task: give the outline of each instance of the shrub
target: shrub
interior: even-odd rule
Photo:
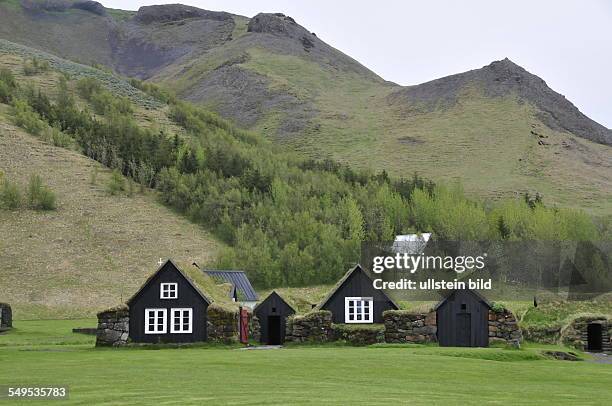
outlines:
[[[56,199],[55,195],[48,187],[43,185],[42,180],[39,175],[32,175],[29,181],[27,198],[29,206],[33,209],[40,210],[54,210],[56,207]]]
[[[65,148],[70,147],[73,143],[73,139],[67,134],[63,132],[56,127],[47,127],[43,132],[42,138],[47,142],[56,146]]]
[[[2,183],[0,190],[0,205],[4,208],[12,210],[16,209],[20,207],[22,203],[22,198],[21,193],[17,184],[11,182],[6,178]]]
[[[501,313],[505,311],[506,309],[505,305],[503,303],[495,302],[493,303],[492,304],[492,310],[497,313]]]
[[[40,192],[39,196],[39,200],[37,209],[47,211],[56,209],[56,197],[54,193],[47,187],[43,187],[43,188]]]
[[[23,69],[25,76],[29,76],[44,72],[50,70],[50,66],[49,62],[45,60],[41,60],[34,56],[30,61],[24,61]]]
[[[97,178],[98,170],[97,166],[94,166],[92,171],[90,175],[90,184],[92,185],[96,185],[97,183]]]
[[[99,81],[93,78],[89,77],[85,78],[79,80],[77,84],[77,89],[81,97],[87,100],[90,100],[93,94],[101,90],[101,86]]]
[[[33,111],[29,105],[25,101],[21,100],[16,100],[13,106],[13,112],[14,120],[16,125],[23,128],[31,134],[36,135],[40,135],[42,131],[47,125],[42,121],[37,113]]]
[[[10,103],[14,96],[17,88],[17,84],[14,76],[10,70],[4,68],[0,70],[0,102],[5,103]]]
[[[125,190],[125,180],[122,175],[118,170],[114,170],[107,184],[107,192],[111,195],[116,195],[121,192]]]
[[[10,103],[10,102],[12,98],[12,92],[8,85],[0,80],[0,102],[3,103]]]
[[[100,91],[93,94],[90,100],[92,104],[94,111],[98,114],[103,115],[107,113],[112,107],[114,101],[114,97],[110,92]]]
[[[9,88],[16,88],[17,84],[14,76],[11,71],[5,68],[1,68],[3,69],[0,69],[0,82],[2,82],[6,84]]]
[[[134,195],[134,181],[131,179],[133,178],[128,178],[128,191],[127,193],[128,197],[133,197]]]

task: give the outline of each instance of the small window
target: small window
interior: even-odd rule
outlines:
[[[145,334],[166,334],[166,325],[167,309],[145,309]]]
[[[277,310],[276,307],[272,307],[271,311],[272,313],[276,313]]]
[[[178,297],[178,284],[176,283],[161,283],[160,286],[160,298],[163,299],[177,299]]]
[[[171,333],[192,333],[192,308],[172,308],[171,311]]]
[[[465,310],[467,309],[467,305],[464,303],[462,303],[461,306],[461,310]]]
[[[373,323],[373,298],[369,297],[345,297],[345,323]]]

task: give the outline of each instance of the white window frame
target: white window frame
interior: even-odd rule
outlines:
[[[192,333],[193,329],[193,308],[172,308],[170,312],[171,315],[169,320],[170,324],[170,329],[171,333],[176,334],[187,334]],[[180,328],[178,329],[175,328],[175,322],[176,312],[180,312]],[[182,319],[185,317],[184,312],[187,312],[188,316],[188,322],[186,329]]]
[[[160,299],[177,299],[178,297],[178,283],[172,282],[170,283],[160,283]]]
[[[145,321],[145,334],[166,334],[167,330],[167,309],[163,308],[146,308],[144,312]],[[161,329],[157,329],[160,325],[156,322],[160,314],[162,319]],[[150,317],[150,313],[152,313],[156,323],[150,324],[149,320],[151,316]]]
[[[373,323],[374,305],[373,297],[345,297],[345,323],[352,324],[358,324]],[[352,306],[352,312],[350,311]]]

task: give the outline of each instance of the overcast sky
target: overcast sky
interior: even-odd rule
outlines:
[[[401,1],[295,0],[291,1],[271,0],[174,0],[209,10],[220,10],[251,17],[260,12],[282,12],[296,19],[299,24],[316,33],[318,37],[354,58],[384,78],[403,85],[416,84],[444,76],[480,67],[506,57],[542,78],[555,90],[563,94],[584,113],[607,127],[612,129],[612,2],[605,0],[496,1],[488,0],[460,1]],[[162,4],[165,0],[100,0],[107,7],[135,10],[143,5]]]

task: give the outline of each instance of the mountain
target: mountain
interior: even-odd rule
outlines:
[[[479,87],[486,97],[495,98],[511,95],[517,97],[519,102],[527,102],[537,108],[536,117],[548,127],[557,131],[564,131],[601,144],[612,145],[612,131],[597,123],[583,114],[569,101],[562,95],[557,93],[548,87],[545,81],[527,71],[507,58],[501,61],[496,61],[482,68],[459,74],[446,77],[419,85],[402,89],[393,93],[388,97],[391,103],[401,107],[421,105],[428,110],[432,110],[439,106],[447,108],[458,102],[462,90],[471,87]]]
[[[467,191],[492,199],[528,192],[542,194],[546,203],[581,208],[603,216],[612,213],[612,132],[584,115],[564,97],[548,87],[544,81],[507,59],[478,69],[415,86],[403,87],[384,80],[284,14],[262,13],[250,18],[177,4],[141,7],[137,12],[107,9],[92,1],[45,0],[2,0],[0,4],[0,37],[82,62],[100,64],[118,73],[162,84],[175,91],[180,98],[206,105],[242,126],[264,133],[278,142],[309,157],[329,158],[363,168],[382,169],[399,176],[409,176],[415,171],[438,180],[461,180]]]

